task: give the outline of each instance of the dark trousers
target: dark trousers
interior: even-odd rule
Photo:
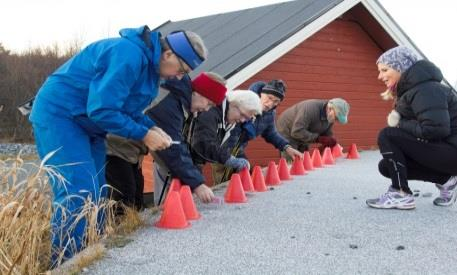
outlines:
[[[106,174],[107,183],[111,186],[111,198],[116,201],[121,202],[127,206],[140,210],[143,208],[143,196],[144,180],[141,169],[138,164],[133,164],[115,156],[111,156],[107,155]],[[122,210],[118,209],[115,211],[119,214],[122,214]]]
[[[388,127],[381,130],[378,136],[378,145],[383,158],[379,163],[379,170],[382,175],[391,179],[394,188],[411,194],[407,179],[428,181],[438,184],[443,184],[452,176],[457,174],[457,148],[445,142],[439,141],[428,141],[419,139],[399,128]]]

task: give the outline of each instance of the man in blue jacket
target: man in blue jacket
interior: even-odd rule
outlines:
[[[153,152],[154,164],[154,201],[157,206],[160,202],[161,198],[164,194],[163,189],[167,182],[173,178],[178,178],[183,184],[188,185],[201,201],[205,203],[211,202],[214,197],[214,195],[210,188],[204,184],[204,178],[199,169],[195,166],[190,153],[188,144],[185,138],[186,136],[184,126],[189,125],[195,113],[204,112],[208,111],[212,107],[221,104],[225,97],[226,92],[225,81],[223,78],[213,73],[202,73],[191,82],[187,76],[180,80],[167,80],[161,87],[161,93],[159,97],[164,98],[156,105],[145,113],[158,124],[174,141],[178,141],[178,144],[174,144],[165,150]]]
[[[283,151],[293,159],[296,155],[303,159],[303,154],[290,146],[288,141],[277,132],[275,125],[276,108],[284,99],[286,90],[286,86],[282,80],[273,80],[267,83],[259,81],[252,84],[249,89],[259,95],[262,107],[262,114],[255,117],[255,120],[251,120],[236,126],[232,131],[227,147],[230,149],[233,156],[247,159],[245,153],[245,149],[249,141],[259,136],[263,137],[265,141],[271,144],[278,150]],[[223,182],[231,178],[231,170],[221,165],[213,164],[213,176],[217,184]]]
[[[86,218],[75,218],[82,215],[84,206],[90,201],[98,203],[105,197],[105,177],[103,169],[105,161],[105,135],[109,133],[144,142],[151,150],[160,150],[171,146],[171,138],[155,125],[153,121],[141,112],[156,98],[160,78],[181,77],[200,65],[207,56],[207,51],[200,37],[194,33],[181,31],[172,33],[163,38],[159,32],[151,32],[147,26],[134,29],[124,29],[120,31],[120,38],[104,39],[91,44],[69,60],[48,77],[36,96],[30,117],[33,126],[37,148],[40,158],[55,169],[62,177],[50,173],[50,182],[53,193],[54,206],[51,223],[53,247],[52,252],[52,267],[72,256],[84,247],[86,223]],[[100,217],[100,226],[102,231],[103,219]]]

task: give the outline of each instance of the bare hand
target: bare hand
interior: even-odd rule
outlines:
[[[169,135],[167,134],[161,129],[157,127],[154,127],[149,130],[148,131],[146,135],[143,139],[143,141],[149,149],[149,150],[153,151],[162,150],[168,148],[171,144],[172,139],[171,139]]]
[[[285,148],[287,149],[285,150],[288,155],[293,159],[294,159],[296,155],[297,156],[301,159],[305,158],[304,157],[303,153],[300,152],[292,147],[288,146],[290,147]]]
[[[196,189],[195,187],[194,192],[200,200],[201,201],[204,203],[209,203],[213,200],[214,196],[213,192],[212,191],[209,187],[204,184],[200,184]]]

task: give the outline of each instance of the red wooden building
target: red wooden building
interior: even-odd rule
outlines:
[[[416,51],[419,56],[425,57],[388,14],[377,0],[301,0],[175,22],[167,22],[158,28],[164,34],[177,29],[191,30],[202,36],[210,52],[209,58],[194,74],[204,71],[213,71],[225,76],[231,89],[241,88],[246,89],[254,81],[262,80],[281,79],[285,81],[288,87],[285,100],[278,109],[278,113],[300,101],[313,98],[328,99],[335,97],[341,97],[347,100],[351,106],[348,124],[343,126],[338,125],[334,127],[335,136],[344,148],[355,142],[360,149],[376,148],[377,131],[386,126],[386,116],[391,108],[391,103],[382,101],[379,95],[385,89],[384,84],[377,80],[377,68],[375,63],[380,54],[386,50],[399,44],[409,46]],[[269,160],[278,160],[279,153],[273,146],[266,143],[260,137],[249,143],[247,154],[252,164],[266,165]],[[206,171],[207,180],[211,175]]]

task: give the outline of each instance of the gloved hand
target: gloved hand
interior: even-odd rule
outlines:
[[[250,165],[248,161],[246,159],[242,158],[237,158],[233,156],[231,156],[225,163],[224,165],[233,169],[237,171],[239,171],[246,167],[246,168],[250,169]]]
[[[328,136],[319,136],[317,140],[317,142],[321,144],[324,147],[332,147],[336,145],[337,143],[336,139],[332,137]]]
[[[401,117],[401,116],[396,110],[392,110],[389,114],[387,118],[387,122],[390,127],[397,127],[399,124]]]

